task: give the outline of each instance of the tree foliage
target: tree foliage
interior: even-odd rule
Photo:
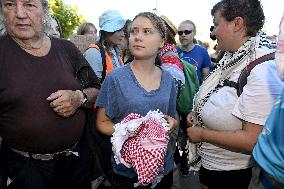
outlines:
[[[59,21],[63,32],[64,38],[68,38],[73,34],[75,29],[83,22],[86,20],[80,15],[78,15],[78,12],[76,7],[74,7],[67,5],[63,3],[63,0],[49,0],[51,14],[55,16]]]

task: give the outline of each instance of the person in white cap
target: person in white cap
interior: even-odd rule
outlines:
[[[117,10],[108,10],[103,13],[99,18],[99,27],[101,28],[99,36],[99,40],[97,44],[91,44],[88,50],[83,54],[95,72],[97,76],[101,79],[101,83],[102,83],[106,75],[115,68],[120,67],[123,65],[122,61],[120,57],[120,51],[118,47],[124,39],[125,35],[123,29],[126,21]]]

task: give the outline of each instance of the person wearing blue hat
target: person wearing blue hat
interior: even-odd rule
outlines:
[[[123,63],[120,57],[120,51],[118,47],[123,40],[125,36],[123,29],[126,21],[118,11],[114,10],[110,10],[103,12],[99,19],[99,26],[101,29],[99,35],[99,39],[97,44],[91,44],[84,54],[85,57],[95,72],[97,76],[101,79],[101,83],[102,83],[106,75],[115,68],[120,67],[124,64]]]
[[[121,52],[118,46],[122,43],[125,37],[124,28],[126,21],[118,11],[114,10],[110,10],[103,12],[99,19],[99,24],[100,30],[99,35],[99,39],[96,44],[91,44],[84,54],[85,58],[89,63],[99,79],[102,84],[107,75],[114,69],[123,66],[123,63],[121,59]],[[109,138],[101,136],[98,140],[100,141],[99,145],[101,150],[101,156],[100,163],[105,174],[103,179],[106,179],[111,182],[111,176],[112,172],[111,163],[111,146]]]

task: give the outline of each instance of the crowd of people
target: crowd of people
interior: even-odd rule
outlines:
[[[282,103],[284,103],[284,16],[281,21],[278,40],[273,40],[261,30],[266,20],[260,0],[221,0],[212,7],[211,13],[214,25],[210,29],[210,38],[217,41],[216,52],[210,57],[207,50],[208,44],[199,44],[196,38],[197,30],[195,23],[190,20],[185,20],[176,27],[167,16],[148,12],[138,13],[133,20],[125,19],[118,10],[106,10],[99,18],[99,29],[93,24],[88,22],[80,24],[76,36],[91,36],[94,40],[83,53],[72,42],[65,39],[58,19],[50,14],[48,0],[0,0],[0,171],[0,188],[6,189],[101,189],[105,188],[122,189],[142,188],[173,189],[195,188],[200,189],[284,189],[284,112]],[[174,38],[178,34],[179,44]],[[198,175],[193,181],[192,175]]]

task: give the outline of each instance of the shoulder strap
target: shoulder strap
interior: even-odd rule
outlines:
[[[275,52],[272,52],[272,53],[265,55],[251,62],[247,67],[247,69],[249,72],[250,73],[253,68],[257,65],[264,62],[271,60],[274,60],[275,58]]]
[[[103,47],[98,48],[100,49],[100,52],[102,60],[103,69],[101,79],[100,81],[102,84],[106,76],[106,68],[107,70],[106,58],[105,51]]]
[[[222,86],[227,86],[236,88],[237,92],[238,97],[239,96],[242,94],[244,86],[247,84],[247,78],[250,74],[251,70],[257,65],[265,62],[271,60],[275,59],[275,52],[268,54],[261,57],[257,59],[256,59],[248,64],[242,71],[238,79],[238,81],[237,83],[233,81],[229,81],[228,79],[224,80],[224,82]]]
[[[248,64],[246,68],[242,70],[242,71],[238,79],[238,82],[239,88],[237,92],[238,96],[240,96],[241,95],[243,91],[243,87],[247,84],[247,78],[250,74],[252,69],[257,65],[265,62],[271,60],[275,59],[275,52],[268,54],[261,57],[255,60]]]

